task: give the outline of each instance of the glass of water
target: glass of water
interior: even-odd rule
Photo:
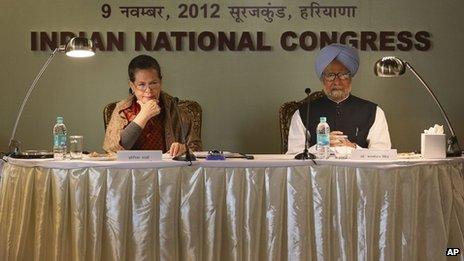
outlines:
[[[79,135],[74,135],[69,137],[69,142],[70,146],[69,148],[70,154],[70,158],[73,159],[80,159],[82,158],[83,146],[83,136]]]

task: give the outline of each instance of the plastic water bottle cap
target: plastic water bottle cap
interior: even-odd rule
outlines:
[[[62,116],[58,116],[56,119],[56,122],[59,123],[63,123],[63,117]]]
[[[326,122],[326,117],[320,117],[320,122]]]

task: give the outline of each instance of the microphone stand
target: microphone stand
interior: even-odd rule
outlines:
[[[300,153],[295,156],[295,159],[304,160],[311,159],[315,163],[313,159],[317,158],[316,157],[316,156],[308,151],[309,135],[308,136],[309,131],[306,129],[305,130],[305,146],[304,151]],[[305,128],[309,127],[309,104],[310,102],[308,98],[307,107],[306,120],[306,124]],[[305,92],[308,96],[309,97],[310,92],[311,94],[311,89],[306,87]]]
[[[191,152],[189,147],[186,141],[186,139],[183,121],[178,106],[179,98],[175,97],[174,96],[173,101],[175,104],[175,108],[178,115],[181,129],[181,136],[182,134],[181,140],[183,145],[185,146],[186,150],[185,154],[173,157],[172,159],[178,161],[186,161],[190,163],[191,166],[192,162],[192,161],[196,161],[196,159],[195,155]]]

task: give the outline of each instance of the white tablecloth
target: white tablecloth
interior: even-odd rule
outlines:
[[[195,162],[190,166],[183,162],[152,162],[12,160],[4,164],[0,198],[0,260],[253,260],[444,260],[446,247],[459,247],[464,250],[464,158],[437,160],[411,160],[384,162],[356,162],[347,160],[317,161],[318,166],[309,161],[288,160],[279,155],[263,155],[252,161],[236,160],[221,162]]]

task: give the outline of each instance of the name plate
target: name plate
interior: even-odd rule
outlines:
[[[397,150],[395,149],[384,150],[364,149],[356,149],[352,151],[351,158],[353,160],[370,160],[374,161],[383,160],[397,160]]]
[[[123,151],[118,151],[117,154],[117,160],[120,161],[161,161],[162,159],[162,151],[158,150],[125,150]]]

